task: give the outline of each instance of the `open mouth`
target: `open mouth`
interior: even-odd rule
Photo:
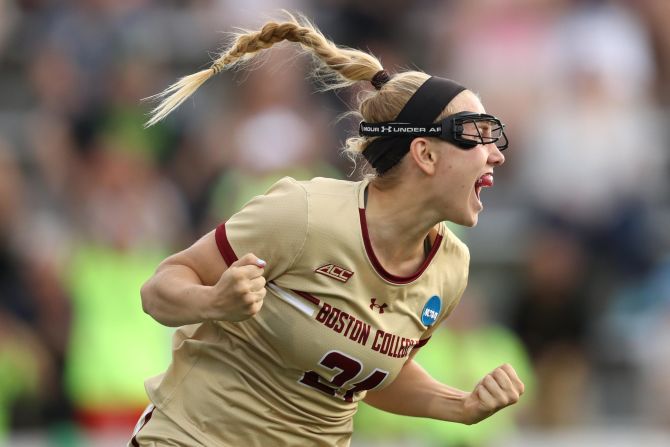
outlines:
[[[486,173],[476,180],[474,187],[477,199],[480,200],[480,196],[482,188],[492,187],[494,183],[493,176],[491,173]]]

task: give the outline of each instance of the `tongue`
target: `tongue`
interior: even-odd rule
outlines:
[[[482,187],[490,187],[494,185],[493,176],[490,174],[485,174],[477,180],[476,185]]]

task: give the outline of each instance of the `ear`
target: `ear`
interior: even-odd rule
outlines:
[[[435,144],[426,138],[416,137],[410,144],[410,148],[409,153],[419,169],[427,175],[431,176],[435,174],[437,165],[438,157]]]

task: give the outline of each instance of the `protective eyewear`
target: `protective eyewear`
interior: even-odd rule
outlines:
[[[461,112],[449,116],[437,123],[423,124],[393,122],[371,123],[361,122],[359,126],[359,136],[380,136],[384,137],[403,136],[418,137],[423,136],[436,137],[453,144],[462,149],[469,150],[480,144],[488,144],[495,143],[500,152],[508,148],[508,140],[504,131],[505,125],[493,115],[470,112]]]

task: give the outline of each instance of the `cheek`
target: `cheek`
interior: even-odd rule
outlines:
[[[448,189],[460,195],[461,194],[469,192],[473,185],[472,180],[473,175],[469,172],[473,169],[468,169],[467,165],[456,163],[449,163],[443,172],[443,177],[445,185]]]
[[[445,191],[451,191],[454,197],[462,198],[471,192],[474,192],[474,183],[481,172],[487,163],[488,155],[488,150],[481,145],[466,151],[453,147],[445,146],[444,156],[441,160],[440,173],[442,177],[441,183]]]

